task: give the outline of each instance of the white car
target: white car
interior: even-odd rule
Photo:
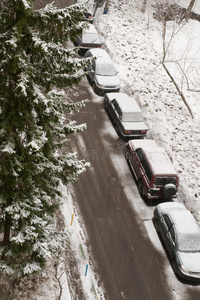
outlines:
[[[154,212],[154,224],[157,231],[160,235],[171,258],[176,273],[182,278],[194,281],[200,281],[200,229],[195,220],[192,214],[186,208],[182,203],[172,202],[167,202],[158,204]]]
[[[82,33],[82,34],[76,36],[75,46],[79,46],[79,54],[82,55],[88,50],[91,48],[101,48],[102,44],[102,39],[100,35],[98,33],[94,25],[89,23],[88,26],[88,28],[85,28]]]
[[[91,0],[77,0],[75,1],[79,4],[84,4],[87,11],[85,13],[85,18],[82,20],[87,21],[89,21],[87,22],[93,23],[95,13],[97,9],[98,5],[98,0],[97,1]]]
[[[85,55],[86,58],[95,58],[94,62],[91,64],[87,65],[86,69],[88,73],[88,78],[92,85],[94,91],[98,94],[104,94],[110,92],[119,92],[120,88],[120,81],[117,75],[117,71],[109,55],[104,49],[99,48],[95,48],[87,51]]]

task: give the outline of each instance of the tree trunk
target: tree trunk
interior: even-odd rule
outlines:
[[[185,19],[188,20],[190,16],[192,9],[196,1],[197,0],[191,0],[186,12]]]
[[[144,0],[143,3],[141,10],[143,14],[145,12],[147,3],[147,0]]]
[[[4,229],[4,233],[3,246],[9,245],[8,244],[10,240],[11,223],[11,218],[10,213],[9,215],[6,211],[5,222]]]

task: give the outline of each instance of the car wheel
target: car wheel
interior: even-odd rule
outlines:
[[[141,179],[138,181],[138,190],[141,196],[143,196],[143,183]]]
[[[130,155],[131,155],[129,150],[126,146],[125,153],[125,158],[129,163],[130,159]]]
[[[117,124],[114,125],[117,135],[118,134],[120,137],[120,132]]]

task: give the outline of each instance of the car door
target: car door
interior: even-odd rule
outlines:
[[[132,166],[132,168],[134,171],[135,176],[137,180],[142,177],[143,177],[143,173],[141,163],[142,158],[143,160],[144,154],[141,148],[139,148],[134,151],[132,151],[131,156],[130,162]]]
[[[109,107],[108,105],[109,112],[113,121],[114,125],[116,125],[118,123],[119,115],[117,111],[117,103],[115,99],[113,99],[113,100],[109,102]]]
[[[90,65],[89,66],[89,76],[92,82],[94,82],[95,78],[96,63],[95,61]]]
[[[95,67],[94,62],[92,64],[88,64],[86,67],[86,71],[88,72],[88,76],[92,82],[94,79],[94,71]],[[90,51],[87,51],[85,55],[86,58],[92,58],[93,56]]]
[[[161,217],[161,224],[160,228],[161,228],[160,232],[168,252],[172,258],[174,255],[176,245],[175,238],[175,233],[172,220],[171,221],[170,217],[166,214]]]

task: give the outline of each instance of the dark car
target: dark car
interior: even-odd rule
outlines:
[[[166,202],[158,205],[154,211],[154,224],[157,231],[160,235],[168,252],[173,264],[175,271],[178,275],[184,279],[195,281],[200,281],[200,229],[195,220],[192,214],[186,208],[182,203],[174,202]]]
[[[143,196],[145,196],[149,199],[155,199],[164,198],[165,200],[169,200],[173,197],[177,197],[178,181],[178,177],[173,165],[164,148],[157,146],[154,140],[146,139],[136,139],[130,140],[127,144],[126,153],[126,157],[132,169],[136,179],[138,187],[139,193]]]
[[[109,114],[112,120],[117,131],[121,137],[128,139],[134,138],[145,137],[147,132],[149,128],[145,123],[143,117],[142,112],[139,106],[136,101],[133,97],[129,97],[126,93],[110,93],[105,95],[104,100],[104,105],[105,109]]]

